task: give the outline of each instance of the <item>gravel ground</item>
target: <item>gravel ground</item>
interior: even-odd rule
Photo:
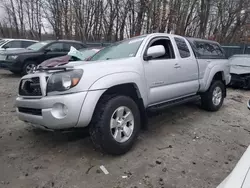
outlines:
[[[15,98],[17,93],[19,77],[0,69],[0,104],[1,108],[0,115],[0,187],[7,188],[48,188],[52,187],[59,188],[121,188],[125,187],[132,188],[186,188],[216,187],[231,171],[246,149],[250,142],[250,112],[246,107],[246,103],[250,96],[250,91],[230,90],[221,110],[215,113],[203,111],[195,104],[189,104],[176,107],[149,115],[149,129],[141,133],[137,142],[133,149],[125,155],[117,157],[102,154],[95,150],[86,132],[79,131],[68,133],[48,132],[36,129],[18,120],[15,111]],[[104,165],[110,174],[106,175],[99,169],[100,165]]]

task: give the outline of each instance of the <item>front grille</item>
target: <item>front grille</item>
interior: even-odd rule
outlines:
[[[26,108],[22,107],[18,107],[18,111],[22,113],[27,113],[28,114],[41,116],[42,114],[42,110],[40,109]]]
[[[33,77],[35,78],[30,78],[21,80],[21,82],[19,88],[19,95],[24,96],[42,96],[42,93],[40,85],[40,81],[39,77]]]

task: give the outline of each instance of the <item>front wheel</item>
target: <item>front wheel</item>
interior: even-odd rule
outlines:
[[[109,154],[118,155],[123,154],[130,150],[134,143],[138,135],[140,128],[140,115],[138,107],[134,100],[127,96],[104,96],[98,104],[94,113],[93,119],[90,126],[90,132],[91,138],[95,146],[105,152]]]
[[[36,67],[36,63],[32,61],[28,61],[28,63],[27,61],[23,67],[22,71],[22,75],[24,75],[32,73],[35,67]]]
[[[218,111],[221,107],[223,103],[225,96],[226,88],[223,82],[221,81],[213,81],[209,89],[205,93],[201,94],[201,105],[205,110],[212,111]]]

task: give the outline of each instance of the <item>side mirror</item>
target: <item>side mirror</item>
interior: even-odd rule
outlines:
[[[52,51],[49,49],[44,49],[44,53],[46,54],[47,53]]]
[[[162,56],[166,53],[165,49],[163,45],[158,45],[150,47],[147,51],[147,59],[157,58],[158,57]]]

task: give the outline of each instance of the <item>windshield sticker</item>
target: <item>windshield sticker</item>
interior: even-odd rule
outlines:
[[[143,40],[145,39],[143,38],[138,38],[140,39],[135,39],[130,41],[128,44],[131,44],[142,41]]]

